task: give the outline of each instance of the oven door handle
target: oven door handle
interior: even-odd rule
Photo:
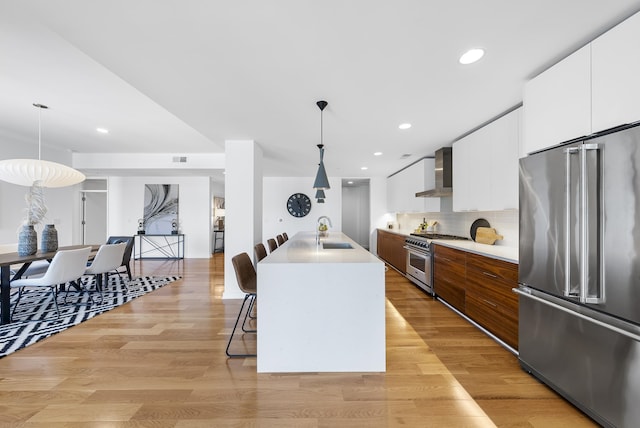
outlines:
[[[416,248],[405,246],[402,247],[412,253],[420,256],[429,257],[431,256],[431,253],[429,251],[425,251],[417,250]]]

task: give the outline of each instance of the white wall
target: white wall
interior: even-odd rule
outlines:
[[[179,213],[180,231],[185,234],[185,258],[210,258],[210,246],[211,226],[210,181],[209,177],[108,177],[108,225],[107,229],[109,235],[136,235],[138,220],[143,217],[144,201],[144,184],[179,184]]]
[[[225,198],[224,197],[225,191],[225,183],[221,182],[211,179],[211,192],[212,196]]]
[[[326,199],[324,204],[317,203],[314,197],[316,192],[313,188],[314,177],[264,177],[263,182],[263,205],[262,242],[266,243],[267,238],[274,238],[285,231],[290,237],[301,231],[315,231],[318,217],[325,215],[330,218],[333,226],[329,231],[342,231],[342,202],[341,179],[334,177],[329,178],[331,189],[325,190]],[[304,193],[313,201],[310,213],[306,217],[299,218],[291,216],[287,210],[287,200],[293,193]]]
[[[44,224],[55,224],[58,234],[59,246],[79,244],[81,237],[74,232],[75,227],[80,224],[79,212],[73,208],[79,206],[80,201],[78,192],[80,185],[61,188],[44,188],[45,202],[48,210],[44,220]],[[0,181],[0,200],[2,204],[0,211],[0,242],[9,244],[17,242],[18,229],[25,217],[26,204],[25,197],[29,188]],[[30,158],[37,159],[38,155],[37,136],[37,128],[34,128],[35,132],[34,140],[26,142],[10,135],[0,134],[0,159]],[[71,153],[67,151],[54,149],[43,145],[41,159],[56,162],[71,166]],[[38,246],[39,244],[42,225],[35,229],[38,231]]]

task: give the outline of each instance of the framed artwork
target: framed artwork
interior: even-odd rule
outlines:
[[[176,184],[146,184],[144,191],[144,228],[146,234],[171,234],[177,231],[179,208],[179,186]]]

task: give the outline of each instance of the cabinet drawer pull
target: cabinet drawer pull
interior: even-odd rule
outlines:
[[[498,276],[494,274],[484,271],[482,273],[487,276],[494,278],[498,278]]]
[[[482,299],[484,302],[495,308],[499,307],[498,306],[498,305],[492,302],[485,299]]]

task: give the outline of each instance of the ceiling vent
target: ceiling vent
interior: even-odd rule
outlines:
[[[185,156],[174,156],[173,158],[173,162],[176,163],[186,163],[187,161],[187,157]]]
[[[400,158],[401,159],[406,159],[412,156],[411,154],[405,153],[406,154],[402,154]]]

